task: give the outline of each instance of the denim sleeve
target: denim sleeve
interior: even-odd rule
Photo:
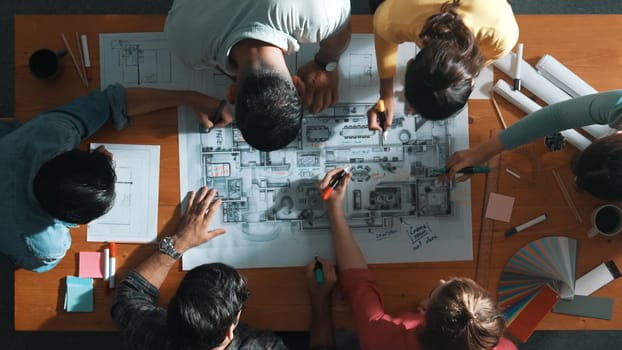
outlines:
[[[116,295],[111,310],[111,315],[113,319],[118,326],[125,341],[131,348],[140,349],[152,348],[156,345],[160,345],[166,336],[165,328],[166,324],[166,310],[157,306],[157,300],[159,296],[159,292],[157,288],[147,281],[144,277],[133,269],[121,282],[118,286]]]
[[[56,219],[53,224],[36,233],[22,236],[28,253],[17,255],[15,263],[25,269],[37,272],[46,272],[54,268],[63,258],[71,245],[71,236],[66,225],[72,225],[63,223]]]
[[[594,124],[608,125],[619,130],[622,117],[622,89],[606,92],[583,96],[548,106],[530,114],[500,133],[499,137],[505,149],[509,150],[556,132]]]
[[[28,270],[39,273],[50,271],[52,269],[57,266],[57,265],[62,259],[62,257],[54,259],[55,258],[42,258],[30,256],[31,257],[25,257],[16,263],[16,265]]]
[[[127,114],[127,96],[125,88],[119,84],[108,86],[105,90],[93,92],[87,96],[81,97],[70,102],[64,105],[43,113],[40,115],[52,114],[56,117],[61,117],[69,119],[76,127],[79,131],[81,139],[89,137],[104,125],[110,119],[113,123],[115,129],[119,130],[128,126],[130,122],[130,118]]]

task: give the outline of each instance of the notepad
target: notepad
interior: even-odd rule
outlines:
[[[65,296],[64,307],[67,312],[93,312],[93,278],[84,278],[72,276],[66,276],[66,292]]]
[[[100,252],[79,252],[79,271],[78,276],[80,277],[103,278],[102,253]]]
[[[508,222],[510,221],[511,216],[515,199],[515,198],[491,192],[489,196],[488,202],[485,214],[485,217],[490,219]]]

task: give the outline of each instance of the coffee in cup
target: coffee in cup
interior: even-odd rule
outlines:
[[[63,67],[61,59],[67,54],[67,50],[63,50],[56,52],[49,49],[39,49],[30,56],[29,63],[29,69],[36,78],[51,80],[57,78],[62,73]]]
[[[592,215],[592,227],[588,232],[588,237],[593,237],[599,234],[610,237],[614,236],[622,232],[622,209],[617,206],[610,204],[606,204],[595,209]]]

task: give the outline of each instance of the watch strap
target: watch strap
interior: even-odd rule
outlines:
[[[179,260],[182,256],[182,254],[178,252],[174,249],[174,241],[172,237],[169,236],[162,239],[159,244],[159,251],[169,256],[175,260]]]
[[[321,68],[323,70],[327,71],[331,71],[335,70],[338,63],[338,60],[330,61],[325,63],[319,60],[318,58],[318,54],[316,53],[314,56],[314,60],[315,64]],[[332,65],[330,64],[334,64],[333,69],[327,70],[327,66]]]

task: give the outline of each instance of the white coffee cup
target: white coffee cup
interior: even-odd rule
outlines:
[[[590,238],[600,234],[607,237],[612,237],[622,232],[622,208],[611,204],[605,204],[595,209],[592,214],[592,226],[587,234]]]

